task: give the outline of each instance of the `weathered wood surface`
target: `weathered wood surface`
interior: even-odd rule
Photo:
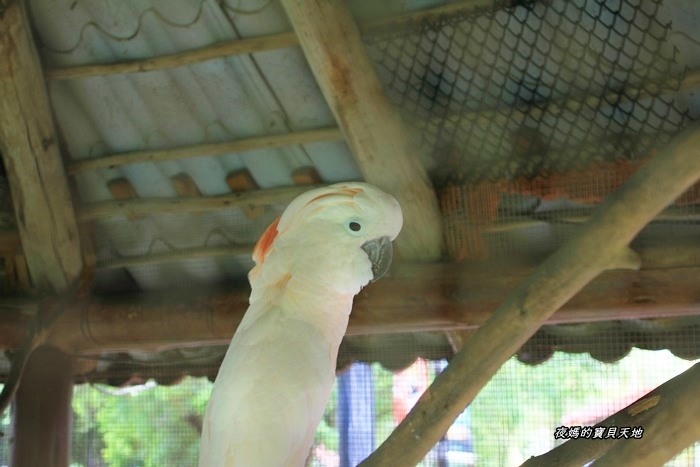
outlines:
[[[437,260],[442,250],[442,225],[436,197],[424,168],[420,162],[416,144],[404,127],[398,114],[387,98],[361,39],[358,28],[344,0],[307,1],[303,0],[281,0],[291,21],[312,71],[352,151],[365,180],[394,195],[402,205],[404,217],[404,228],[396,243],[401,258],[416,260]]]
[[[417,465],[507,359],[511,357],[537,330],[542,324],[600,273],[621,266],[630,266],[633,261],[628,245],[642,228],[686,190],[700,177],[700,124],[694,124],[678,136],[647,165],[631,178],[621,189],[609,196],[577,234],[535,270],[533,274],[511,293],[485,324],[469,339],[451,361],[447,369],[440,374],[422,396],[409,414],[383,444],[360,465],[366,466]]]
[[[108,155],[95,158],[82,159],[69,164],[67,169],[70,174],[101,168],[112,168],[127,164],[162,161],[242,152],[304,144],[314,142],[337,141],[344,139],[339,128],[322,128],[318,129],[245,138],[219,143],[199,144],[168,149],[135,151]]]
[[[0,117],[0,148],[10,183],[19,233],[34,287],[46,292],[63,292],[76,280],[82,269],[80,242],[71,198],[60,154],[47,93],[38,56],[31,37],[31,29],[21,1],[15,0],[2,3],[0,18]]]
[[[626,466],[631,465],[649,466],[660,465],[669,460],[680,450],[700,438],[700,400],[697,396],[697,389],[700,385],[700,363],[694,366],[663,384],[628,406],[595,425],[595,427],[643,427],[642,439],[598,438],[584,438],[572,439],[544,454],[529,459],[521,467],[578,467],[601,457],[594,465]],[[608,451],[609,455],[602,457]],[[618,457],[623,455],[631,457]]]
[[[644,429],[644,437],[639,444],[626,442],[617,443],[605,454],[591,465],[598,467],[615,467],[619,466],[640,467],[663,466],[685,448],[700,441],[700,401],[697,390],[700,385],[700,365],[696,365],[679,377],[680,381],[673,381],[664,385],[658,393],[654,391],[660,399],[657,405],[650,409],[642,425]]]
[[[139,60],[132,60],[112,63],[83,65],[69,67],[51,68],[46,71],[46,78],[52,80],[64,80],[111,74],[117,74],[154,71],[188,65],[233,55],[267,51],[298,45],[298,41],[294,32],[286,32],[276,34],[240,39],[218,43],[197,49],[162,56]]]
[[[70,459],[72,409],[71,402],[73,390],[73,357],[49,347],[40,347],[29,357],[23,381],[18,390],[14,406],[13,423],[13,434],[10,444],[12,463],[13,467],[35,467],[40,466],[69,467]]]

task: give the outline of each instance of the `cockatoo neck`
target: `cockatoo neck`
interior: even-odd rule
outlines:
[[[284,318],[304,321],[322,331],[331,342],[340,342],[345,333],[354,298],[357,292],[368,282],[371,275],[371,267],[368,261],[364,264],[359,279],[357,272],[353,278],[353,270],[343,258],[315,253],[307,255],[287,255],[280,249],[271,254],[261,266],[252,284],[251,304],[257,301],[264,301],[282,311]]]
[[[293,273],[281,276],[275,284],[253,291],[255,295],[270,297],[270,304],[282,312],[284,319],[290,319],[303,321],[320,330],[330,341],[339,343],[346,331],[349,317],[352,307],[354,294],[344,293],[328,286],[323,282],[311,280],[308,276]]]
[[[294,237],[281,234],[276,240],[273,247],[262,263],[257,265],[250,275],[252,289],[251,304],[259,300],[264,301],[283,310],[285,318],[303,320],[320,329],[333,340],[340,340],[345,332],[354,297],[373,276],[371,263],[366,253],[360,247],[347,244],[319,244],[308,237]]]

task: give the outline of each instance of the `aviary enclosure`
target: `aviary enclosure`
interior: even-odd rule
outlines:
[[[0,333],[4,440],[0,460],[13,466],[193,465],[210,383],[247,304],[253,242],[291,199],[311,187],[346,180],[365,180],[395,195],[404,209],[405,223],[391,273],[358,295],[339,357],[338,384],[308,465],[585,465],[696,465],[693,445],[700,437],[699,370],[691,363],[700,356],[700,129],[693,122],[698,115],[700,6],[684,0],[399,1],[337,0],[69,1],[0,1],[0,150],[3,159],[0,255],[3,264]]]

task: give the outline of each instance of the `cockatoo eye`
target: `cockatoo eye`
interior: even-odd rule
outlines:
[[[354,221],[351,221],[348,225],[349,229],[354,232],[358,232],[362,229],[362,225],[358,222]]]

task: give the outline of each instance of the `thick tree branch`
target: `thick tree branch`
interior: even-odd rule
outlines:
[[[465,343],[462,349],[422,396],[413,409],[391,436],[361,465],[365,466],[414,465],[420,461],[506,360],[558,309],[600,273],[615,266],[636,234],[662,210],[671,203],[700,177],[700,125],[695,124],[677,137],[646,166],[637,173],[618,191],[610,196],[576,235],[538,268],[531,277],[518,287],[498,309],[488,322]]]

